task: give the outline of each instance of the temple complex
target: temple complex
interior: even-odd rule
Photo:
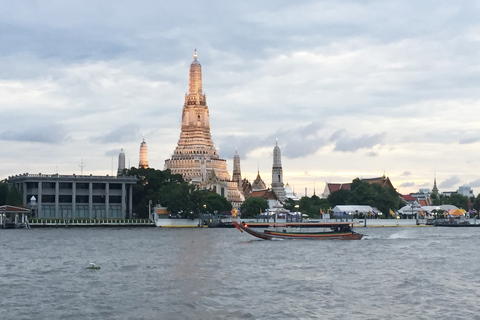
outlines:
[[[238,188],[238,182],[230,180],[230,176],[227,170],[227,165],[226,160],[222,159],[218,156],[217,151],[211,138],[209,118],[209,110],[206,101],[206,96],[203,92],[202,85],[202,71],[200,63],[197,60],[197,53],[195,49],[194,60],[190,65],[189,80],[189,91],[185,96],[185,100],[182,113],[181,133],[177,146],[171,158],[165,161],[165,169],[169,169],[174,174],[181,174],[185,180],[191,182],[199,187],[214,191],[226,197],[235,207],[237,203],[243,202],[244,198]]]

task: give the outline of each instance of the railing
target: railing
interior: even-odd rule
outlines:
[[[42,226],[73,225],[121,225],[154,225],[149,219],[83,219],[79,218],[61,219],[50,218],[44,219],[38,219],[34,218],[29,221],[30,226]]]

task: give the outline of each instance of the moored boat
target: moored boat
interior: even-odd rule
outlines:
[[[448,217],[450,218],[442,219],[437,219],[435,220],[433,225],[439,227],[480,227],[480,224],[473,223],[473,224],[467,219],[463,217]]]
[[[263,232],[252,230],[254,229],[249,228],[247,224],[243,222],[239,223],[236,221],[232,221],[235,227],[242,232],[244,231],[255,237],[266,240],[283,239],[299,239],[322,240],[332,239],[341,240],[360,240],[364,236],[352,230],[352,223],[345,222],[329,223],[319,223],[315,225],[315,229],[321,228],[324,231],[318,231],[310,232],[312,231],[302,232],[292,231],[288,228],[284,228],[281,230],[264,230]],[[294,224],[289,224],[289,227],[294,227]]]

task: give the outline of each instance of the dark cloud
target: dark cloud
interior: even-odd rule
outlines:
[[[366,134],[359,137],[351,137],[349,133],[346,130],[342,129],[337,131],[332,134],[329,140],[335,143],[335,148],[333,149],[337,151],[348,152],[354,152],[360,149],[369,148],[382,143],[386,133],[382,133],[371,135]]]
[[[450,188],[454,187],[460,183],[461,181],[461,179],[457,176],[453,176],[449,178],[440,183],[439,186],[441,188]]]
[[[129,142],[135,139],[138,140],[140,128],[138,124],[129,123],[116,128],[108,133],[104,135],[91,138],[90,141],[94,142],[105,143],[120,143]]]
[[[374,157],[378,156],[378,153],[371,151],[372,152],[368,152],[366,155],[369,157]]]
[[[460,140],[459,143],[460,144],[470,144],[475,143],[480,141],[480,137],[471,137],[469,138],[465,138]]]
[[[105,156],[110,157],[118,157],[120,153],[121,149],[110,149],[112,150],[108,150],[105,152]]]
[[[272,153],[277,139],[283,156],[294,159],[307,156],[315,153],[321,147],[327,142],[319,135],[320,125],[317,123],[310,123],[304,126],[295,127],[287,130],[283,129],[263,138],[254,135],[242,136],[229,136],[224,139],[225,142],[219,147],[223,156],[229,157],[233,155],[236,149],[241,158],[245,158],[247,153],[258,148],[267,147],[272,147]]]
[[[406,171],[402,173],[401,176],[410,176],[411,174],[411,172],[410,171]]]
[[[402,187],[411,187],[415,186],[415,183],[413,182],[407,182],[403,183],[399,186]]]
[[[480,179],[476,179],[478,180],[475,180],[471,182],[470,181],[467,185],[473,188],[475,188],[480,187]]]
[[[68,139],[66,136],[66,132],[63,126],[54,123],[52,124],[45,124],[28,126],[23,128],[21,123],[19,123],[19,128],[9,129],[1,133],[0,134],[0,139],[9,141],[30,142],[37,142],[51,144],[57,144]]]

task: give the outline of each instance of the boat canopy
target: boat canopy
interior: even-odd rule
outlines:
[[[455,210],[452,210],[448,211],[448,215],[451,216],[462,216],[464,215],[462,211],[459,209]]]

